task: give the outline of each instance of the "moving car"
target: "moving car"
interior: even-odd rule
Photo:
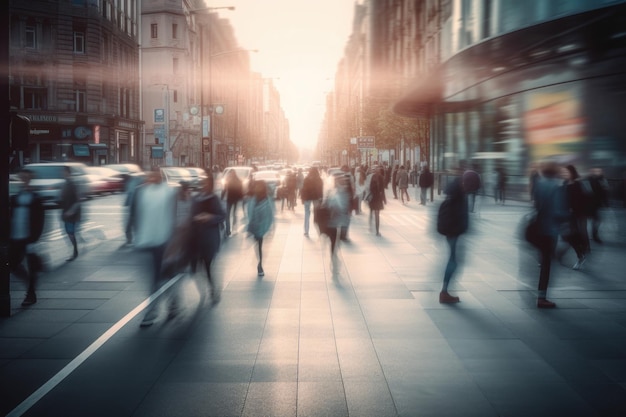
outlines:
[[[94,195],[100,195],[106,193],[115,193],[124,191],[124,179],[121,173],[113,169],[102,166],[96,167],[87,167],[87,170],[91,186],[90,193]]]
[[[55,204],[59,204],[61,196],[61,190],[65,182],[65,167],[70,168],[71,174],[71,179],[76,185],[81,199],[90,197],[90,192],[89,179],[87,175],[87,165],[77,162],[56,162],[52,163],[34,163],[25,165],[24,168],[34,172],[34,177],[31,181],[31,185],[35,191],[44,201],[44,203]]]
[[[204,181],[207,177],[206,171],[202,168],[192,167],[186,167],[190,174],[192,179],[191,188],[193,189],[197,189],[202,188]]]
[[[164,179],[170,186],[180,186],[181,182],[186,182],[191,185],[193,179],[190,173],[187,168],[177,167],[161,167],[161,172]]]
[[[225,184],[227,176],[229,172],[234,170],[237,175],[243,184],[243,191],[246,195],[248,191],[249,180],[252,172],[253,172],[253,168],[249,166],[233,166],[231,167],[226,167],[223,171],[221,180],[219,182],[219,189],[224,189]]]
[[[276,199],[278,198],[278,190],[281,185],[281,177],[278,171],[270,170],[261,171],[253,172],[252,180],[261,180],[265,181],[269,189],[269,195]]]

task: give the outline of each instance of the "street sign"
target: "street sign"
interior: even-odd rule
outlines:
[[[364,136],[362,137],[357,137],[357,148],[360,149],[375,149],[375,137],[373,136]]]
[[[163,125],[155,125],[154,128],[154,135],[155,139],[157,139],[159,144],[163,144],[165,143],[166,133],[165,126]]]
[[[165,110],[163,109],[154,109],[154,122],[157,123],[164,123],[165,119]]]

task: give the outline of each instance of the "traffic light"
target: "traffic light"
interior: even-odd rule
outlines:
[[[30,121],[29,119],[14,112],[11,112],[10,131],[10,151],[26,151],[29,149]]]

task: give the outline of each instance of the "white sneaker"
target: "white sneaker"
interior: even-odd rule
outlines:
[[[584,256],[578,260],[574,265],[572,268],[574,270],[578,270],[582,269],[583,265],[584,264],[586,260],[586,256]]]

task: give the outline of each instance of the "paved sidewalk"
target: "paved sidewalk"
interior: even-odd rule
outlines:
[[[215,269],[223,287],[221,302],[215,306],[205,301],[206,283],[202,275],[184,277],[173,287],[185,301],[185,311],[171,321],[163,316],[152,328],[139,329],[142,314],[132,311],[149,296],[142,256],[122,246],[122,238],[107,240],[75,261],[45,274],[40,281],[39,302],[28,309],[16,308],[14,316],[0,321],[0,416],[11,411],[59,372],[64,376],[36,401],[30,402],[23,415],[44,416],[397,416],[626,416],[626,282],[623,277],[626,266],[623,212],[617,211],[607,220],[604,246],[595,245],[584,271],[571,271],[572,251],[553,270],[549,295],[559,306],[554,310],[538,310],[534,305],[538,271],[534,255],[521,247],[513,235],[528,205],[520,203],[497,206],[487,199],[478,201],[477,212],[471,215],[472,231],[464,238],[465,260],[453,281],[451,292],[462,297],[458,305],[439,305],[438,298],[447,251],[444,240],[433,232],[436,204],[420,208],[414,200],[407,206],[392,200],[381,216],[381,238],[370,233],[366,214],[353,217],[349,242],[340,246],[339,260],[333,268],[325,240],[303,238],[301,205],[294,212],[278,212],[276,227],[264,246],[266,277],[257,278],[253,242],[240,233],[227,240]],[[12,282],[12,304],[18,307],[24,294],[21,282]],[[66,366],[87,350],[90,354],[68,374]],[[102,335],[113,328],[97,349],[87,349]]]

